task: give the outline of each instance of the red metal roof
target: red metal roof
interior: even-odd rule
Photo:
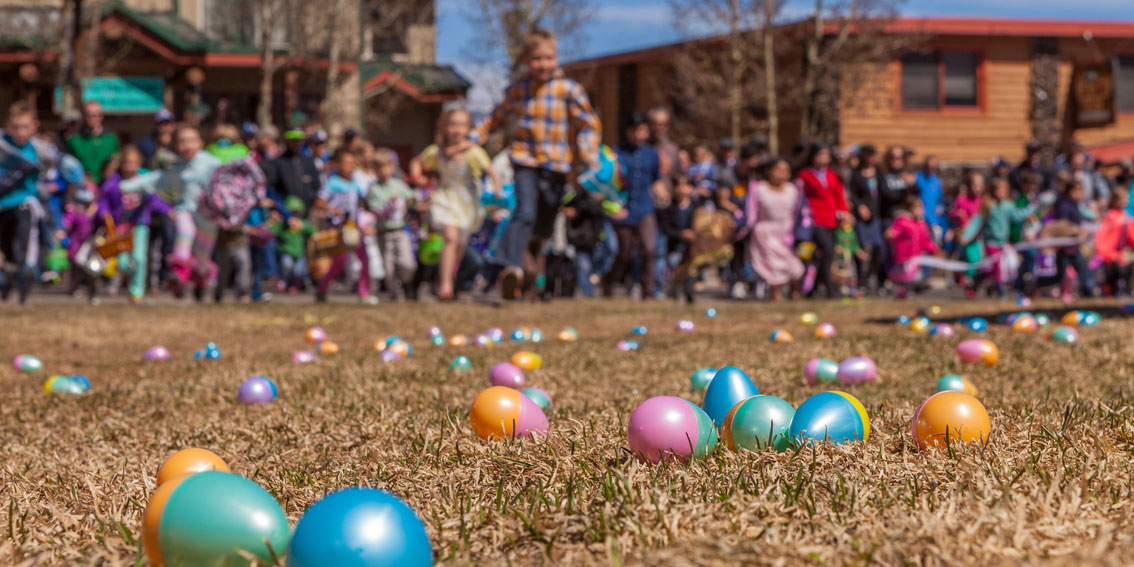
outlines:
[[[901,17],[885,25],[886,31],[893,33],[923,33],[937,35],[1019,36],[1032,37],[1080,37],[1087,33],[1096,38],[1134,38],[1134,21],[1065,21],[1030,19],[960,18]]]

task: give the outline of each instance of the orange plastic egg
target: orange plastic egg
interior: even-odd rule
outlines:
[[[924,401],[915,413],[910,432],[921,450],[934,446],[945,446],[946,442],[961,441],[965,443],[976,441],[983,443],[988,440],[991,429],[990,418],[984,406],[973,396],[958,391],[944,391],[933,395]]]
[[[535,402],[517,390],[501,386],[493,386],[480,393],[474,402],[470,415],[470,421],[477,435],[483,439],[499,438],[506,439],[517,437],[529,436],[534,433],[546,433],[549,425],[545,415]]]
[[[538,355],[529,351],[520,351],[511,356],[511,363],[525,371],[536,370],[542,366],[542,358]]]
[[[468,339],[466,335],[462,334],[455,334],[450,337],[448,341],[449,345],[456,347],[464,346],[468,344]]]
[[[189,448],[177,452],[165,460],[158,470],[157,485],[160,486],[173,479],[190,474],[206,471],[214,470],[226,472],[230,470],[227,464],[216,454],[205,449],[197,448]]]

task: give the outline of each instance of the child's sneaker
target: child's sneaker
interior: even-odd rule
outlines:
[[[503,300],[507,301],[520,299],[522,291],[522,284],[523,276],[521,270],[514,268],[506,268],[501,276],[500,281],[501,295]]]
[[[362,296],[359,301],[364,305],[373,306],[378,305],[380,301],[378,297],[374,296]]]

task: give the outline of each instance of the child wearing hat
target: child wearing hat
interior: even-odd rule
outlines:
[[[315,232],[309,222],[304,218],[305,208],[302,199],[291,195],[285,201],[285,205],[291,216],[285,220],[276,210],[271,213],[269,225],[272,233],[275,237],[279,258],[279,274],[278,289],[291,295],[295,294],[306,285],[307,272],[306,259],[306,240]]]

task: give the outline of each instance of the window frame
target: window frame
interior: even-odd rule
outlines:
[[[1118,75],[1122,70],[1121,59],[1130,60],[1132,72],[1134,72],[1134,51],[1113,53],[1112,57],[1114,62],[1116,87],[1117,87]],[[1115,96],[1115,103],[1117,115],[1121,115],[1134,116],[1134,106],[1127,108],[1122,107],[1118,98],[1118,94],[1116,91]]]
[[[896,69],[895,107],[898,114],[913,115],[983,115],[986,111],[986,76],[985,69],[986,57],[984,48],[974,47],[937,46],[931,45],[922,50],[911,50],[898,56],[895,60],[897,64]],[[939,105],[935,108],[911,107],[907,108],[904,103],[902,92],[904,65],[902,60],[906,53],[931,53],[936,56],[938,77],[937,86],[938,90],[937,97]],[[946,105],[945,100],[945,66],[943,54],[947,52],[970,54],[975,57],[976,105]]]

